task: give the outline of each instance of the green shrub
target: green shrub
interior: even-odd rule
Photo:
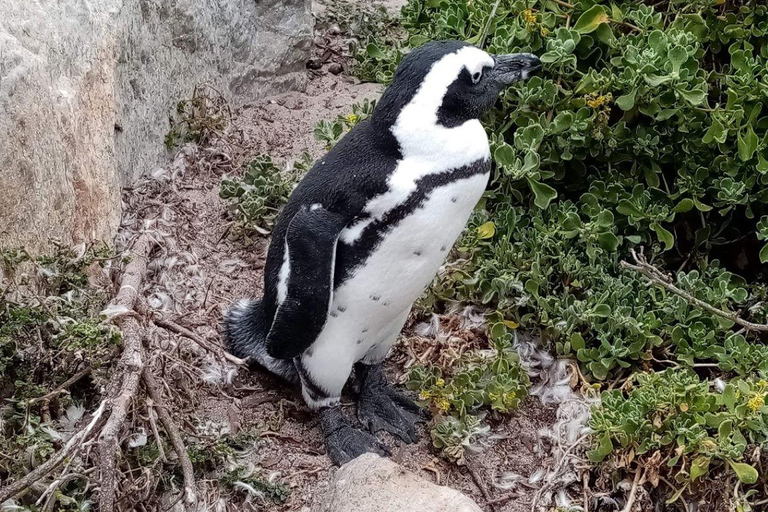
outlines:
[[[451,369],[419,365],[409,371],[408,389],[419,392],[419,399],[428,404],[436,415],[431,433],[434,445],[449,460],[463,462],[465,448],[471,445],[477,437],[488,433],[489,428],[482,423],[479,415],[488,409],[500,413],[507,413],[517,408],[527,393],[530,382],[526,371],[521,367],[519,357],[511,348],[511,335],[503,323],[496,323],[491,330],[494,349],[490,353],[471,351],[466,352]]]
[[[328,121],[322,120],[318,122],[314,129],[314,135],[317,140],[324,143],[327,150],[330,150],[341,138],[346,133],[356,124],[370,116],[374,109],[376,104],[375,100],[370,101],[366,99],[361,103],[356,103],[352,105],[352,113],[345,115],[339,115],[335,121]]]
[[[539,328],[561,353],[578,355],[586,375],[602,380],[652,364],[655,359],[675,359],[679,345],[683,362],[719,360],[720,351],[736,351],[729,324],[687,306],[664,291],[649,289],[641,278],[620,268],[619,262],[631,246],[646,245],[655,265],[683,271],[678,279],[725,308],[741,309],[754,321],[764,321],[763,289],[752,289],[731,272],[738,271],[757,281],[763,277],[760,240],[767,240],[768,117],[760,116],[768,96],[764,83],[768,58],[768,6],[720,5],[713,1],[671,2],[666,10],[637,1],[604,4],[591,2],[503,1],[489,22],[493,1],[413,0],[403,9],[402,24],[410,31],[410,45],[433,39],[461,39],[478,44],[487,24],[486,49],[492,53],[527,51],[540,55],[545,67],[543,74],[511,88],[484,121],[490,135],[495,167],[491,185],[471,224],[474,230],[461,243],[460,256],[470,261],[448,273],[432,291],[437,300],[470,300],[496,307],[525,326]],[[699,353],[677,335],[698,323],[715,332],[709,350]],[[378,61],[376,53],[358,53],[358,59]]]
[[[103,291],[89,281],[97,267],[109,259],[109,249],[81,245],[73,248],[54,243],[54,250],[49,254],[32,258],[24,249],[0,249],[0,399],[3,405],[0,414],[0,480],[10,481],[25,475],[33,468],[43,463],[61,447],[75,423],[82,417],[86,404],[98,403],[100,390],[108,381],[108,365],[117,357],[120,332],[98,315],[106,301]],[[63,483],[57,492],[55,504],[62,510],[77,510],[89,500],[91,493],[86,487],[85,477]],[[91,379],[91,385],[83,386],[79,380],[69,388],[57,389],[78,373],[84,381]],[[29,496],[37,496],[40,490],[34,490]]]
[[[747,451],[748,446],[756,446],[763,450],[768,444],[768,406],[764,403],[768,390],[768,382],[755,378],[739,379],[724,385],[724,391],[711,391],[709,383],[700,380],[696,374],[688,370],[669,369],[663,372],[639,373],[635,375],[627,392],[616,390],[603,392],[602,405],[594,410],[590,422],[596,438],[596,448],[590,452],[590,461],[600,462],[609,457],[621,465],[637,458],[642,466],[659,468],[658,472],[664,477],[671,473],[672,478],[682,489],[707,474],[711,467],[732,468],[743,484],[754,484],[758,478],[758,472],[753,466],[755,460],[743,461],[754,456]]]
[[[297,172],[284,173],[274,164],[269,156],[260,155],[246,164],[244,173],[242,177],[224,177],[221,182],[219,192],[221,198],[229,201],[234,210],[236,219],[239,226],[246,229],[254,229],[267,233],[273,224],[282,205],[286,202],[298,179]],[[307,154],[305,160],[309,159]]]

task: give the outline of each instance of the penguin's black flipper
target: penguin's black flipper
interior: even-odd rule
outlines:
[[[281,359],[290,359],[298,356],[312,344],[322,330],[327,318],[333,290],[335,259],[337,241],[346,224],[344,217],[329,211],[319,205],[301,208],[291,221],[286,234],[286,255],[288,264],[283,266],[286,274],[280,278],[286,280],[281,285],[287,287],[284,298],[280,302],[266,342],[267,351],[270,356]]]

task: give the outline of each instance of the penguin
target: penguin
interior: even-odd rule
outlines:
[[[401,62],[370,117],[354,126],[301,180],[278,216],[266,259],[263,298],[238,300],[225,314],[222,331],[229,351],[237,357],[246,358],[300,388],[307,406],[318,414],[329,458],[339,466],[368,451],[386,455],[387,449],[373,434],[383,429],[407,443],[416,442],[416,425],[422,418],[419,406],[388,383],[381,365],[406,321],[413,304],[433,279],[488,184],[491,166],[489,140],[479,119],[508,85],[527,78],[542,65],[533,54],[491,55],[470,44],[454,41],[434,41],[414,49]],[[339,406],[342,390],[353,371],[360,384],[357,415],[364,429],[357,428],[344,417]]]

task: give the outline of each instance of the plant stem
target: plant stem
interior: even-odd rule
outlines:
[[[691,304],[699,307],[710,313],[732,321],[748,331],[761,332],[768,332],[768,325],[764,324],[759,324],[747,321],[739,317],[738,312],[728,312],[715,307],[695,297],[689,293],[679,288],[672,283],[672,278],[647,262],[642,252],[639,255],[631,248],[631,254],[636,264],[632,264],[625,261],[620,262],[622,267],[634,270],[640,273],[653,284],[660,286],[684,299]]]
[[[548,0],[556,4],[569,9],[573,9],[576,7],[575,6],[571,4],[561,0]]]
[[[630,492],[630,494],[624,507],[621,512],[631,512],[635,501],[638,485],[641,478],[641,472],[638,466],[633,483]]]
[[[491,24],[496,14],[499,5],[501,0],[497,0],[494,4],[489,17],[485,25],[480,39],[478,45],[479,48],[483,48],[486,37]]]

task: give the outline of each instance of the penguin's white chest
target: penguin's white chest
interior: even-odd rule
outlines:
[[[429,191],[422,205],[389,229],[365,262],[334,293],[329,318],[319,340],[340,345],[334,352],[352,357],[354,363],[372,352],[386,352],[403,326],[412,305],[432,280],[452,246],[463,230],[472,211],[486,187],[489,175],[484,173],[457,180]]]

